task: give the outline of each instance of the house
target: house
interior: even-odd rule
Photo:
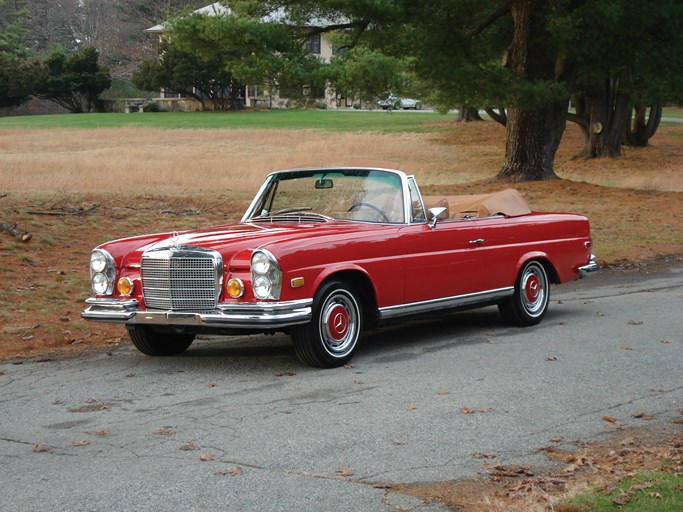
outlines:
[[[286,108],[290,103],[289,98],[281,97],[278,90],[257,84],[250,84],[245,87],[242,96],[246,107]],[[162,104],[165,109],[173,111],[197,110],[198,102],[192,97],[183,97],[178,93],[166,90],[162,90],[156,102]],[[305,47],[309,53],[317,55],[324,62],[329,62],[335,52],[326,33],[312,33],[305,42]],[[307,99],[319,101],[324,104],[326,108],[335,109],[341,107],[351,106],[351,100],[338,97],[333,87],[327,84],[324,91],[313,91]],[[193,13],[209,16],[231,16],[231,10],[221,2],[216,2],[196,10]],[[262,18],[263,23],[280,23],[289,24],[287,15],[282,8]],[[161,39],[166,31],[166,24],[160,24],[146,30],[147,33],[156,34]],[[309,26],[313,29],[330,25],[330,20],[313,20]]]

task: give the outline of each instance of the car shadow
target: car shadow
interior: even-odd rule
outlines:
[[[386,363],[412,359],[421,355],[460,346],[501,342],[502,339],[526,335],[529,329],[541,328],[545,324],[581,314],[580,308],[565,308],[561,311],[550,309],[542,323],[537,327],[516,327],[502,322],[496,306],[466,311],[432,314],[389,324],[366,331],[354,359],[358,362]],[[188,351],[173,358],[206,362],[221,367],[230,366],[237,367],[258,366],[267,371],[276,371],[280,369],[302,370],[308,367],[298,360],[288,335],[279,333],[272,335],[217,336],[200,335]]]

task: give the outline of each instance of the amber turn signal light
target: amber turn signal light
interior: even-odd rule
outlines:
[[[240,279],[236,278],[232,278],[226,282],[226,291],[230,297],[234,298],[238,298],[242,296],[244,292],[244,287],[243,283]]]
[[[134,283],[130,278],[126,277],[121,277],[117,283],[117,290],[119,294],[125,296],[129,296],[133,293],[134,287]]]

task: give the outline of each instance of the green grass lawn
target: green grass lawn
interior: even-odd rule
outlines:
[[[359,111],[326,111],[281,109],[266,111],[168,113],[98,114],[69,114],[11,117],[0,117],[0,129],[26,128],[31,129],[84,129],[130,127],[134,126],[165,129],[319,129],[332,131],[423,132],[443,130],[444,126],[434,125],[434,121],[438,121],[452,118],[453,114],[446,116],[435,113],[423,112]]]
[[[632,477],[622,479],[616,483],[613,492],[605,493],[603,489],[598,489],[593,493],[572,498],[565,507],[558,510],[582,512],[611,512],[617,510],[628,512],[674,512],[683,510],[683,494],[681,493],[682,477],[670,472],[659,471],[638,473]]]

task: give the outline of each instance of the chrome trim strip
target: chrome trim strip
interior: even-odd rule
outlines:
[[[578,272],[580,277],[585,277],[597,272],[600,268],[597,262],[597,257],[593,254],[591,254],[590,260],[588,264],[578,268]]]
[[[429,312],[438,310],[463,307],[478,303],[488,302],[501,300],[506,298],[513,294],[514,288],[513,286],[492,290],[423,301],[387,307],[379,309],[379,316],[381,320],[396,318],[402,316]]]
[[[82,318],[95,321],[124,321],[134,316],[138,308],[138,301],[135,299],[96,298],[89,298],[85,301],[90,307],[81,313]]]
[[[85,301],[91,306],[80,314],[84,319],[93,321],[122,323],[133,325],[143,324],[154,325],[184,326],[188,327],[195,326],[219,328],[277,328],[310,322],[312,315],[312,299],[267,303],[219,303],[217,308],[209,311],[195,312],[152,310],[137,310],[138,303],[136,300],[100,299],[92,298]]]

